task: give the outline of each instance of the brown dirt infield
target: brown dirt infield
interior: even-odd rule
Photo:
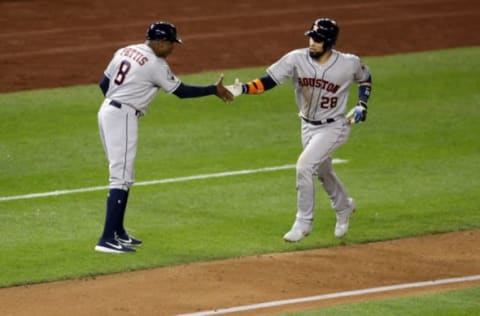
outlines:
[[[162,19],[175,23],[185,44],[177,47],[169,63],[177,74],[271,64],[289,50],[306,45],[306,39],[302,34],[314,19],[321,16],[334,17],[340,25],[341,33],[337,49],[363,56],[380,55],[466,46],[480,45],[479,30],[480,2],[473,0],[368,0],[364,1],[344,0],[319,4],[314,0],[290,1],[285,0],[243,1],[186,0],[146,1],[107,0],[93,2],[88,5],[78,0],[0,0],[0,69],[0,92],[97,83],[114,50],[124,45],[142,41],[147,26],[153,21]],[[480,274],[480,231],[468,231],[361,245],[236,259],[125,273],[88,279],[0,289],[0,315],[169,315],[366,288]],[[307,304],[299,304],[247,313],[265,315],[288,310],[293,311],[368,299],[373,296],[364,295],[351,298],[335,299]],[[461,286],[479,285],[479,281],[445,286],[378,294],[372,297],[388,297]],[[127,287],[129,291],[116,291]]]
[[[351,246],[259,256],[185,265],[104,276],[94,278],[0,289],[0,315],[6,315],[155,315],[171,315],[253,304],[375,287],[476,275],[480,273],[480,231],[467,231]],[[479,285],[480,281],[451,284],[447,286],[413,289],[353,297],[339,298],[305,304],[297,304],[268,309],[257,310],[236,314],[247,315],[267,315],[282,311],[296,311],[349,302],[403,295],[411,295],[421,292]]]

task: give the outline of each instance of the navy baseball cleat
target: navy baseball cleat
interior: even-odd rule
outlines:
[[[144,243],[141,240],[137,239],[132,236],[126,233],[120,236],[117,235],[116,238],[117,241],[124,246],[129,247],[136,246],[140,246]]]
[[[99,242],[97,244],[94,249],[95,251],[107,253],[119,254],[124,253],[135,252],[135,249],[129,247],[124,245],[117,240],[115,239],[106,239],[100,238]]]

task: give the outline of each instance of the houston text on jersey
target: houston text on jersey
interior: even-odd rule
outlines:
[[[324,89],[325,90],[332,93],[336,93],[340,86],[336,84],[330,82],[323,79],[315,78],[298,78],[298,82],[300,86],[307,86]]]

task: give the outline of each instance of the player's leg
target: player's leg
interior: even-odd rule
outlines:
[[[290,242],[296,242],[301,240],[311,232],[313,223],[315,203],[315,190],[316,192],[314,177],[317,167],[320,162],[317,160],[319,152],[316,149],[322,138],[320,134],[312,137],[297,160],[296,169],[297,208],[297,211],[295,221],[289,232],[284,235],[284,240]]]
[[[328,158],[326,151],[319,146],[326,135],[314,127],[302,122],[302,144],[304,148],[297,161],[296,168],[297,211],[295,220],[289,232],[284,235],[284,240],[290,242],[296,242],[301,240],[311,232],[313,223],[315,202],[315,190],[316,192],[314,177],[316,170],[322,159]]]
[[[336,174],[333,168],[332,163],[332,159],[329,157],[319,166],[318,171],[318,177],[330,199],[333,210],[341,210],[346,209],[349,205],[348,198],[348,194],[343,184]]]
[[[139,246],[143,244],[142,240],[139,239],[128,233],[124,226],[124,218],[125,216],[127,203],[130,190],[126,191],[125,201],[120,209],[120,211],[117,222],[116,223],[115,230],[115,234],[116,238],[119,242],[125,246],[129,247],[134,246]]]
[[[124,160],[119,163],[116,167],[111,167],[117,171],[112,170],[111,174],[122,174],[123,178],[115,177],[111,177],[111,187],[116,187],[121,184],[125,192],[124,199],[119,207],[119,211],[115,227],[115,235],[120,242],[126,246],[138,246],[142,244],[141,240],[135,238],[127,232],[124,226],[124,221],[130,189],[134,182],[135,168],[135,161],[137,149],[138,137],[138,117],[132,112],[130,108],[126,108],[129,112],[127,116],[126,126],[127,126],[126,136],[124,144],[125,149],[123,154]]]
[[[304,148],[297,162],[296,170],[297,176],[297,212],[295,222],[291,230],[283,237],[287,241],[298,241],[311,232],[314,217],[315,199],[315,175],[317,175],[319,167],[328,159],[334,151],[346,141],[349,131],[349,126],[340,121],[327,126],[314,126],[302,124],[302,140]]]
[[[336,213],[335,237],[343,237],[348,231],[349,223],[349,218],[355,209],[355,201],[349,196],[345,187],[334,171],[331,158],[327,158],[318,168],[318,177],[330,199],[332,207]]]
[[[116,231],[122,216],[122,212],[126,207],[127,191],[120,189],[110,188],[107,198],[106,205],[106,214],[105,218],[104,229],[101,238],[107,240],[112,239],[116,239]]]
[[[126,231],[124,225],[124,220],[126,209],[126,207],[128,203],[128,199],[130,190],[124,192],[126,192],[126,194],[124,198],[124,203],[122,203],[122,205],[118,218],[118,220],[115,226],[115,232],[117,236],[122,236],[126,234]]]
[[[95,248],[97,251],[121,253],[134,251],[133,250],[120,244],[116,238],[116,232],[121,226],[123,229],[123,219],[127,203],[129,187],[133,184],[134,170],[134,164],[136,153],[136,147],[138,127],[138,118],[126,109],[120,109],[104,104],[99,112],[99,125],[101,138],[106,152],[109,163],[109,168],[110,190],[107,198],[105,223],[103,232],[98,244]]]

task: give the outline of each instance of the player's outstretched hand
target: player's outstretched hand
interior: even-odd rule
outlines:
[[[224,76],[225,75],[221,74],[219,79],[215,84],[217,89],[216,96],[223,100],[226,103],[230,103],[234,98],[233,94],[227,89],[225,87],[223,84],[223,80]]]
[[[240,96],[243,92],[243,83],[240,82],[238,78],[236,78],[234,84],[232,85],[228,85],[224,87],[231,92],[234,97],[236,97]]]

